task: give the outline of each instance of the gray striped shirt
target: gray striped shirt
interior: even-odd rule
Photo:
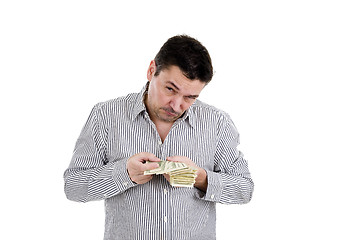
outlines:
[[[106,215],[104,240],[125,239],[173,239],[187,239],[208,240],[216,238],[216,203],[235,204],[243,204],[249,202],[252,196],[253,184],[246,161],[241,152],[237,150],[239,135],[233,123],[227,114],[198,100],[175,122],[163,143],[154,124],[150,119],[143,102],[144,89],[138,94],[132,94],[95,105],[77,141],[71,162],[64,174],[66,196],[69,200],[84,202],[104,199]],[[208,186],[206,192],[193,188],[172,187],[162,175],[155,175],[151,181],[139,185],[131,181],[126,169],[126,164],[129,157],[140,152],[151,152],[164,161],[168,156],[186,156],[207,172]]]

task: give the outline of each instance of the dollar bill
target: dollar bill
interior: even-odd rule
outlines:
[[[188,167],[186,164],[182,163],[167,161],[162,161],[158,162],[155,163],[158,163],[159,167],[155,169],[145,171],[144,174],[145,175],[150,175],[155,174],[157,175],[166,173],[170,173],[170,172],[182,169],[186,169]]]
[[[157,162],[159,166],[158,168],[150,170],[145,171],[143,175],[148,175],[157,174],[155,175],[164,174],[169,174],[170,178],[170,183],[172,186],[179,187],[193,187],[195,182],[197,169],[193,168],[189,166],[184,163],[168,161],[159,161],[161,162]]]

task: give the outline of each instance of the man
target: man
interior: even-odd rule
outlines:
[[[233,123],[227,114],[198,100],[200,93],[213,76],[211,59],[205,47],[195,39],[184,35],[171,37],[162,47],[150,65],[147,72],[148,82],[141,92],[105,102],[95,105],[78,139],[70,165],[64,174],[66,195],[68,199],[81,202],[105,199],[106,218],[104,239],[208,239],[215,239],[216,219],[216,203],[241,204],[249,202],[252,196],[253,185],[246,161],[237,149],[239,135]],[[169,175],[144,175],[144,171],[157,168],[160,160],[181,162],[197,169],[197,177],[193,188],[181,187],[174,187],[169,184]]]

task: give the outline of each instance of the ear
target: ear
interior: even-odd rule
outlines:
[[[153,59],[150,63],[149,67],[147,71],[147,77],[148,81],[151,81],[156,71],[156,65],[154,60]]]

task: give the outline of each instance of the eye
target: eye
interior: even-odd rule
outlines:
[[[188,96],[186,96],[185,99],[186,102],[192,102],[196,100],[196,97]]]
[[[171,92],[175,91],[170,87],[166,87],[167,90]]]

